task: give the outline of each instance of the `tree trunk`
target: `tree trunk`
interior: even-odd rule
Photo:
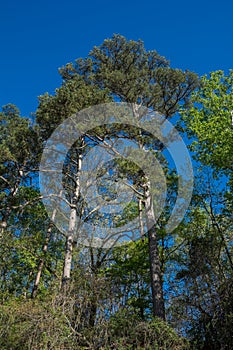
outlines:
[[[74,194],[72,200],[71,210],[69,222],[68,234],[66,238],[66,242],[65,253],[63,269],[62,282],[62,288],[63,288],[68,285],[70,279],[72,263],[72,259],[74,243],[74,238],[77,219],[77,205],[79,200],[80,194],[80,174],[82,163],[82,155],[80,152],[78,155],[78,163],[77,161],[78,166],[77,173],[75,177],[75,185]]]
[[[152,291],[153,315],[161,318],[165,320],[165,311],[163,294],[162,281],[160,262],[159,252],[155,225],[156,223],[154,212],[153,203],[152,197],[150,193],[150,184],[148,180],[145,192],[145,203],[146,219],[148,231],[149,256],[150,260],[151,289]]]
[[[151,193],[151,187],[149,179],[144,185],[145,191],[144,193],[145,197],[144,206],[145,204],[145,211],[148,236],[149,253],[150,267],[151,283],[152,297],[153,311],[153,315],[161,318],[165,321],[165,312],[163,292],[162,278],[159,253],[157,238],[156,229],[156,221],[154,213],[153,200]],[[132,108],[133,114],[136,120],[140,119],[139,106],[133,103]],[[143,142],[139,140],[139,148],[145,150]],[[141,220],[140,217],[140,202],[139,205],[139,220]],[[142,227],[141,232],[142,234]]]
[[[90,302],[90,310],[89,325],[90,327],[94,327],[96,318],[97,310],[97,300],[95,295]]]
[[[140,234],[140,236],[142,240],[143,242],[145,238],[145,236],[143,224],[143,219],[142,206],[143,202],[142,204],[142,199],[139,198],[138,202],[139,218]]]
[[[40,281],[41,276],[45,261],[45,256],[43,256],[40,260],[38,264],[38,267],[36,276],[33,287],[31,295],[31,298],[35,298],[37,293],[38,288]],[[48,228],[44,244],[42,249],[42,253],[45,255],[47,252],[48,248],[48,244],[50,240],[51,233],[53,225],[51,221],[48,227]],[[54,220],[56,214],[56,210],[54,210],[52,216],[52,221]]]
[[[66,239],[65,253],[63,269],[62,282],[62,288],[64,288],[69,282],[71,273],[72,259],[73,248],[74,242],[74,238],[73,234],[69,234]]]

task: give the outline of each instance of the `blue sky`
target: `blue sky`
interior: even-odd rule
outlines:
[[[36,110],[37,104],[37,96],[46,92],[53,93],[56,87],[60,85],[61,81],[57,69],[68,62],[72,62],[77,58],[86,56],[94,45],[100,45],[106,37],[111,37],[113,33],[119,33],[130,39],[143,39],[146,49],[155,49],[162,55],[169,59],[173,67],[192,70],[201,75],[217,69],[222,69],[226,71],[233,67],[233,4],[232,0],[214,1],[163,1],[143,0],[145,1],[120,0],[113,2],[104,0],[94,1],[56,0],[49,1],[42,0],[37,2],[25,0],[19,1],[13,0],[8,2],[0,0],[0,37],[1,41],[0,66],[0,106],[10,103],[16,104],[25,116]]]

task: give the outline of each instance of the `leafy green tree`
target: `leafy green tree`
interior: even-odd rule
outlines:
[[[232,120],[233,114],[233,71],[231,70],[226,76],[223,71],[211,72],[209,76],[202,77],[199,89],[193,93],[191,99],[193,106],[188,110],[183,111],[183,120],[185,124],[185,130],[192,141],[190,148],[194,153],[194,157],[200,164],[199,174],[201,171],[205,184],[202,190],[198,189],[194,197],[195,203],[198,208],[193,219],[193,224],[199,227],[199,233],[191,228],[192,237],[188,240],[189,251],[184,255],[189,260],[186,260],[187,274],[181,272],[177,275],[189,284],[189,293],[191,298],[183,296],[189,306],[193,313],[193,338],[197,341],[197,349],[227,349],[232,347],[232,337],[228,330],[232,327],[232,299],[228,291],[232,286],[232,207],[233,203],[232,190],[232,179],[233,124]],[[209,179],[212,167],[214,172],[215,184],[209,187]],[[208,174],[204,173],[205,166],[209,166]],[[225,182],[224,186],[221,180]]]
[[[152,311],[152,304],[149,290],[150,288],[149,260],[148,251],[148,244],[147,240],[140,240],[136,242],[131,242],[122,246],[114,248],[109,258],[110,260],[110,265],[106,270],[106,274],[113,285],[115,291],[114,296],[121,308],[127,308],[134,311],[135,316],[142,320],[145,320],[151,317]]]
[[[36,129],[30,120],[21,116],[19,110],[13,105],[8,105],[3,107],[0,117],[0,153],[1,157],[0,174],[1,196],[0,214],[1,220],[1,297],[2,301],[12,296],[29,295],[32,287],[34,275],[40,273],[44,264],[46,267],[43,279],[44,282],[48,281],[54,273],[52,265],[56,260],[55,256],[59,245],[54,240],[49,247],[50,252],[45,260],[41,249],[46,238],[47,227],[49,224],[46,213],[40,200],[41,196],[38,190],[38,184],[37,180],[39,156],[40,156],[41,146]],[[37,288],[40,280],[37,277]],[[35,282],[33,291],[35,295]],[[47,248],[49,243],[47,238]],[[54,250],[50,248],[53,246]]]
[[[39,97],[39,107],[37,111],[37,122],[39,126],[40,133],[43,143],[49,137],[56,127],[62,123],[67,118],[81,110],[89,106],[109,101],[108,92],[95,86],[91,86],[87,84],[82,77],[77,76],[71,81],[64,81],[61,87],[57,89],[54,96],[50,96],[47,94]],[[69,231],[66,236],[66,243],[64,259],[63,275],[62,279],[64,285],[69,281],[72,264],[72,252],[75,244],[74,239],[74,230],[77,219],[76,210],[73,204],[76,203],[80,193],[79,180],[79,173],[82,163],[82,147],[77,143],[73,148],[73,155],[77,153],[79,154],[79,159],[70,158],[70,164],[69,166],[72,171],[69,175],[72,180],[72,192],[71,188],[67,193],[70,202],[71,212],[69,222]],[[66,189],[69,183],[67,182]],[[77,174],[75,178],[74,174]]]
[[[92,50],[88,58],[77,60],[75,64],[68,64],[59,71],[63,79],[61,87],[56,90],[54,95],[40,96],[35,127],[11,105],[4,107],[0,117],[0,153],[3,161],[0,170],[0,183],[3,190],[1,209],[2,231],[0,253],[1,288],[0,293],[0,347],[4,349],[119,349],[189,349],[189,343],[164,322],[166,302],[168,320],[180,331],[191,329],[190,337],[199,350],[210,345],[217,350],[229,343],[232,317],[232,303],[230,292],[232,284],[231,205],[226,194],[221,209],[214,211],[213,201],[200,191],[195,193],[193,208],[184,222],[172,236],[165,233],[165,223],[176,199],[177,187],[177,177],[173,171],[169,172],[163,155],[164,145],[147,132],[132,126],[113,124],[91,129],[73,144],[67,155],[63,168],[63,189],[71,214],[68,218],[69,228],[63,238],[48,219],[38,192],[37,168],[43,145],[58,125],[70,116],[87,107],[111,101],[130,102],[135,120],[140,118],[138,106],[145,106],[158,111],[168,118],[174,116],[181,108],[188,107],[190,94],[199,84],[195,74],[171,68],[168,62],[155,51],[146,51],[141,41],[128,41],[120,35],[115,35]],[[103,147],[116,156],[115,160],[105,164],[97,174],[98,189],[107,201],[117,198],[121,188],[117,182],[123,179],[132,193],[132,199],[123,201],[122,215],[111,216],[103,215],[97,207],[89,214],[87,200],[80,192],[80,171],[89,150],[97,145]],[[134,141],[138,148],[150,154],[156,154],[166,176],[168,193],[163,214],[156,222],[156,198],[152,200],[156,189],[152,189],[150,181],[136,163],[121,157],[114,145],[125,140]],[[75,226],[79,219],[92,223],[95,228],[111,233],[112,226],[124,231],[124,225],[136,218],[135,231],[142,236],[137,242],[107,247],[83,246],[74,234]],[[146,231],[140,218],[144,206],[151,229]]]
[[[225,75],[223,71],[218,71],[210,73],[210,76],[202,76],[200,88],[192,94],[192,99],[193,107],[183,112],[183,117],[188,135],[193,138],[192,149],[195,153],[195,157],[204,164],[214,167],[219,173],[223,172],[228,175],[232,176],[233,164],[232,160],[233,144],[233,71],[231,70],[228,75]]]
[[[86,85],[92,88],[97,88],[101,91],[106,91],[110,97],[118,101],[122,101],[132,103],[135,119],[139,118],[138,112],[135,104],[139,104],[147,107],[151,107],[164,114],[166,118],[172,117],[179,109],[181,104],[187,105],[190,93],[196,88],[198,82],[195,74],[187,71],[183,72],[180,70],[170,68],[168,62],[155,51],[146,52],[142,41],[128,41],[123,36],[115,35],[110,39],[106,39],[100,47],[94,47],[87,59],[78,59],[74,65],[70,63],[60,70],[62,76],[66,84],[70,84],[82,78]],[[144,201],[147,213],[147,223],[150,228],[149,233],[149,244],[151,280],[153,307],[153,314],[165,318],[161,275],[157,237],[155,226],[156,222],[151,198],[150,183],[144,183],[145,190],[146,188]],[[135,134],[131,131],[131,139],[137,140],[139,146],[142,150],[146,146],[145,137],[135,138]],[[43,104],[41,109],[39,108],[38,122],[40,122],[41,111],[43,111]],[[154,148],[161,151],[161,143]]]
[[[224,191],[219,189],[216,185],[216,181],[204,174],[202,168],[202,178],[198,178],[189,214],[184,222],[178,229],[179,233],[175,245],[177,249],[173,248],[169,263],[168,274],[172,288],[169,297],[170,308],[168,319],[182,332],[186,333],[192,341],[193,349],[214,349],[219,350],[231,348],[232,337],[229,331],[232,327],[232,300],[229,291],[232,287],[233,266],[232,261],[232,219],[225,211]],[[210,171],[208,168],[208,176]]]
[[[0,208],[1,228],[2,234],[7,226],[9,218],[12,212],[19,208],[15,202],[15,198],[21,186],[27,186],[28,182],[34,183],[35,173],[33,170],[37,161],[37,151],[39,146],[36,132],[35,132],[30,124],[30,121],[20,116],[20,113],[16,106],[10,104],[3,107],[0,116],[0,151],[1,163],[0,168],[1,204]]]

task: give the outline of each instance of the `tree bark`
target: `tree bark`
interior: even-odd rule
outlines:
[[[94,297],[90,302],[90,310],[89,325],[90,327],[94,327],[96,318],[97,310],[97,300],[95,296]]]
[[[66,238],[65,254],[64,261],[63,269],[62,282],[62,288],[63,288],[68,285],[70,278],[71,274],[72,260],[73,251],[75,230],[77,219],[77,205],[79,200],[80,194],[80,174],[82,163],[82,156],[81,151],[78,155],[78,160],[77,173],[75,177],[75,185],[74,194],[72,200],[71,210],[69,222],[68,234]]]
[[[142,203],[143,205],[142,199],[139,198],[138,203],[139,218],[140,234],[142,241],[144,241],[145,237],[144,229],[143,224],[143,220],[142,207]]]
[[[150,182],[148,179],[143,185],[145,189],[144,198],[143,202],[144,202],[146,214],[146,218],[148,237],[150,267],[151,281],[152,296],[153,310],[153,315],[161,318],[165,320],[165,313],[163,291],[162,273],[161,272],[160,259],[158,246],[156,230],[156,221],[154,213],[153,201],[151,193]],[[143,240],[144,234],[142,216],[142,209],[140,199],[138,205],[139,213],[139,219],[140,233]],[[135,105],[132,105],[133,111],[135,118],[139,118],[138,110],[135,107]],[[141,150],[145,149],[143,144],[139,139],[138,143]],[[115,149],[113,149],[115,154],[116,154]]]
[[[45,261],[45,256],[44,256],[39,260],[37,272],[33,287],[32,291],[31,296],[32,299],[36,297],[38,289],[38,287],[40,282],[41,276]],[[51,233],[53,225],[51,221],[48,227],[48,228],[44,244],[42,248],[42,253],[45,255],[47,253],[48,249],[48,244],[50,240]],[[55,209],[52,215],[52,221],[54,220],[56,214],[56,210]]]
[[[153,315],[161,318],[165,321],[165,311],[163,294],[162,279],[159,252],[157,239],[156,228],[155,224],[156,224],[153,205],[153,201],[152,197],[150,193],[150,182],[148,181],[146,185],[145,196],[145,202],[146,220],[148,231],[148,241],[149,249],[150,267],[151,283],[152,297],[153,311]]]
[[[144,195],[145,200],[144,200],[146,220],[148,236],[149,255],[150,267],[151,285],[152,297],[153,311],[153,315],[165,320],[165,312],[163,292],[163,287],[161,270],[159,253],[157,237],[156,228],[156,221],[154,213],[153,199],[151,193],[151,186],[148,178],[146,182],[143,186],[145,190]],[[140,117],[139,112],[140,106],[133,103],[132,108],[133,114],[136,120],[139,120]],[[139,138],[139,148],[145,150],[143,142]],[[139,213],[140,211],[140,202],[139,204]],[[139,218],[140,219],[140,213]]]
[[[64,288],[69,282],[71,274],[72,258],[74,241],[74,237],[73,234],[69,234],[66,239],[65,253],[63,269],[62,282],[62,288]]]

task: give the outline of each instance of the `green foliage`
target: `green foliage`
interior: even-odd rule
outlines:
[[[0,334],[0,345],[2,350],[22,350],[31,349],[35,350],[46,349],[71,350],[80,349],[92,350],[103,349],[113,349],[118,350],[131,349],[140,350],[145,349],[150,350],[154,349],[163,350],[188,350],[189,346],[187,341],[177,335],[173,329],[169,327],[166,323],[158,319],[154,319],[149,322],[143,322],[139,320],[129,311],[122,310],[117,313],[108,321],[96,326],[92,329],[84,328],[81,332],[74,328],[75,326],[72,320],[72,316],[67,308],[68,305],[70,310],[72,303],[68,304],[62,296],[57,295],[56,297],[52,296],[48,299],[47,297],[42,301],[36,301],[14,300],[0,307],[0,323],[1,327]]]
[[[120,227],[131,221],[138,217],[138,204],[136,201],[132,201],[125,205],[119,218],[120,219],[116,218],[116,227]]]
[[[31,126],[29,120],[20,116],[19,111],[14,105],[9,104],[3,107],[0,116],[0,156],[4,166],[4,162],[13,162],[22,165],[27,161],[32,160],[30,157],[35,155],[36,139],[36,135]]]
[[[176,268],[175,278],[171,276],[173,280],[173,286],[170,308],[169,317],[172,323],[176,324],[178,329],[185,331],[188,335],[193,345],[193,349],[209,349],[214,350],[231,349],[232,339],[231,330],[233,325],[232,320],[232,298],[229,292],[232,287],[233,270],[232,255],[232,220],[226,214],[222,215],[220,204],[223,198],[213,189],[206,191],[206,182],[203,194],[199,187],[198,195],[195,193],[193,204],[194,205],[180,231],[178,248],[172,254],[171,261],[174,260],[173,269]],[[173,288],[177,284],[177,289]]]
[[[135,142],[139,147],[154,155],[164,167],[167,183],[167,197],[164,212],[156,224],[159,247],[158,252],[158,264],[163,276],[166,310],[168,323],[153,317],[150,278],[150,263],[148,251],[148,237],[107,249],[72,245],[71,279],[65,287],[60,285],[64,255],[65,240],[50,223],[38,191],[37,170],[43,144],[59,124],[73,114],[87,107],[114,100],[138,103],[163,113],[166,118],[170,118],[182,108],[186,131],[193,141],[191,147],[196,159],[215,170],[215,180],[222,172],[229,177],[229,185],[233,184],[232,169],[233,138],[232,129],[233,97],[232,93],[233,71],[226,75],[220,70],[202,78],[200,88],[195,73],[171,68],[167,60],[155,51],[146,51],[142,41],[129,41],[121,35],[115,35],[92,50],[87,58],[68,64],[59,71],[64,81],[53,95],[46,94],[39,97],[36,125],[22,116],[14,105],[4,106],[0,115],[0,199],[1,239],[0,252],[0,348],[4,350],[74,350],[128,349],[167,350],[227,350],[232,348],[233,307],[232,300],[233,277],[232,246],[232,193],[216,181],[211,188],[201,167],[204,184],[202,189],[198,179],[189,213],[176,231],[171,235],[166,234],[165,224],[176,199],[178,175],[173,171],[169,172],[163,154],[157,155],[165,147],[149,133],[127,125],[114,124],[101,126],[91,130],[91,134],[76,142],[68,153],[63,170],[63,182],[67,200],[73,203],[75,184],[73,180],[78,172],[77,155],[85,156],[90,148],[105,140],[110,143],[121,142],[124,138]],[[109,218],[96,211],[89,218],[85,210],[88,204],[84,199],[77,198],[76,214],[98,224],[98,230],[110,223],[120,228],[139,216],[139,200],[144,194],[145,175],[137,164],[117,157],[103,166],[97,176],[98,190],[107,201],[117,198],[120,190],[117,182],[125,179],[134,191],[132,198],[124,200],[121,215]],[[36,298],[31,300],[31,294],[37,272],[41,272]]]
[[[191,109],[183,111],[183,118],[187,128],[186,130],[189,135],[195,138],[192,144],[192,150],[196,153],[196,157],[203,163],[214,167],[219,171],[223,170],[227,173],[232,172],[233,134],[232,118],[233,110],[233,92],[232,88],[233,84],[233,71],[230,71],[228,75],[224,75],[224,71],[217,71],[211,73],[209,77],[205,76],[201,79],[201,88],[194,93],[193,92],[192,101],[194,105]]]
[[[121,310],[110,319],[111,342],[111,346],[105,349],[131,349],[140,350],[144,349],[151,350],[168,350],[172,349],[181,350],[188,350],[189,346],[188,342],[177,335],[174,330],[167,325],[167,323],[158,318],[155,318],[147,322],[140,321],[128,310]]]
[[[120,247],[118,247],[113,250],[111,259],[112,263],[106,270],[107,275],[114,287],[118,299],[124,301],[122,306],[126,307],[133,308],[135,315],[142,320],[147,319],[151,317],[150,283],[149,261],[148,252],[148,242],[146,238],[144,241],[140,240],[135,242],[131,242]]]
[[[40,302],[20,300],[14,300],[3,306],[0,306],[1,311],[0,316],[1,329],[0,346],[2,350],[22,350],[31,349],[35,350],[48,349],[69,350],[74,349],[75,340],[64,313],[63,313],[61,308],[54,308],[54,305],[44,301]]]
[[[54,95],[50,95],[47,93],[39,97],[39,106],[36,113],[37,118],[37,122],[40,128],[40,133],[43,139],[46,140],[56,128],[59,125],[67,118],[80,111],[88,107],[102,103],[111,101],[107,90],[99,89],[98,86],[89,85],[79,76],[75,76],[73,79],[63,82],[62,86],[56,90]]]
[[[137,103],[141,103],[145,106],[154,108],[154,110],[164,113],[167,117],[172,116],[179,108],[179,103],[187,103],[191,91],[196,88],[198,82],[196,74],[188,71],[184,72],[180,70],[170,68],[167,60],[155,51],[146,51],[142,40],[137,41],[129,40],[122,36],[116,34],[110,39],[104,40],[103,44],[98,47],[94,47],[87,59],[78,59],[75,65],[69,63],[59,71],[65,80],[71,80],[78,76],[82,76],[88,84],[92,86],[94,84],[109,91],[111,95],[122,101]]]

